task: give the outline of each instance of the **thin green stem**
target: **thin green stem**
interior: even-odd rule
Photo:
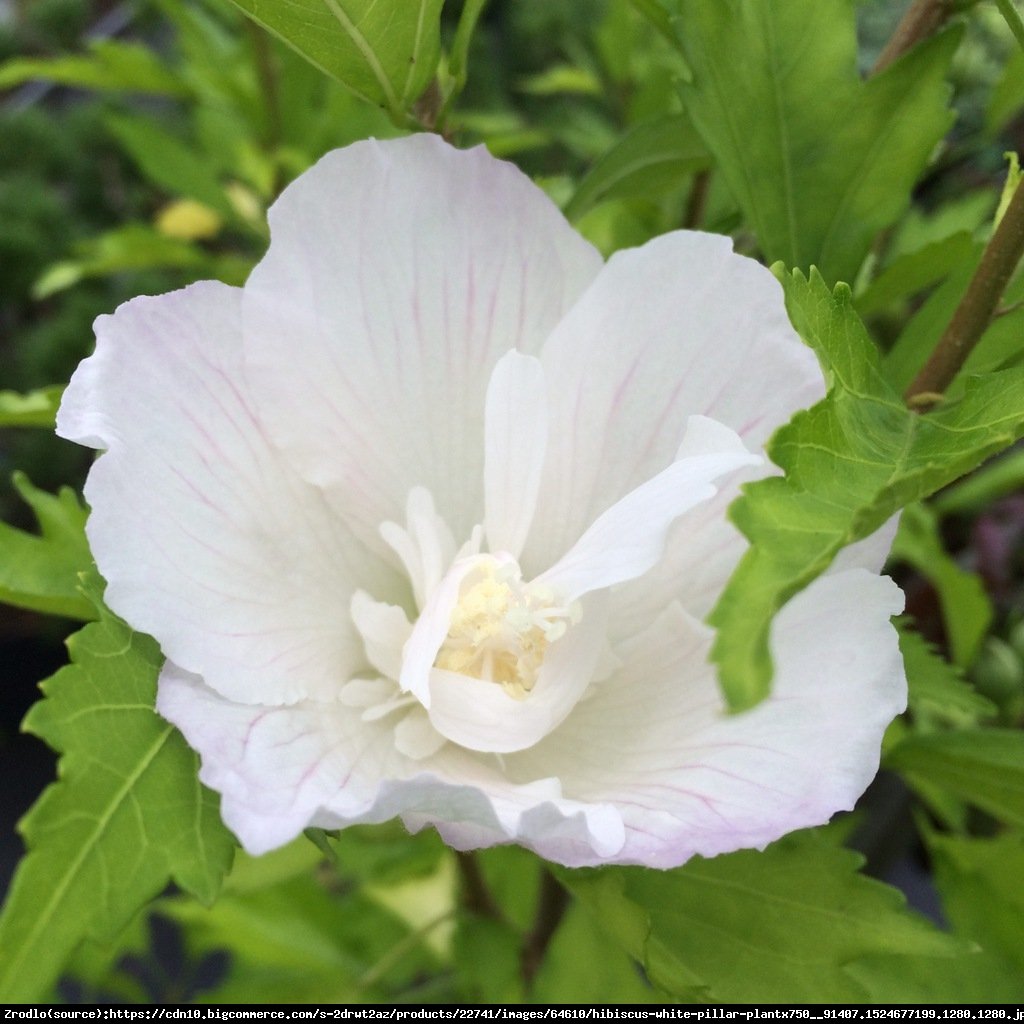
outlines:
[[[418,929],[405,936],[362,975],[357,984],[358,989],[362,991],[372,987],[406,956],[420,945],[434,929],[453,918],[455,914],[454,909],[449,909],[428,921]]]
[[[905,393],[905,400],[914,408],[929,407],[948,387],[991,322],[1007,285],[1024,252],[1024,187],[1018,185],[996,229],[983,252],[978,266],[949,324],[927,362]]]
[[[1024,21],[1011,0],[996,0],[996,4],[1020,46],[1024,50]]]
[[[282,124],[278,80],[278,70],[266,31],[246,17],[245,23],[252,45],[256,71],[262,96],[266,120],[265,149],[271,153],[280,145],[282,134]]]
[[[883,49],[871,71],[872,76],[881,73],[920,42],[936,33],[954,12],[954,4],[949,0],[914,0]]]

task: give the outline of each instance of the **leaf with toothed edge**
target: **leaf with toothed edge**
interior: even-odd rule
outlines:
[[[212,902],[233,856],[234,841],[219,819],[216,797],[199,783],[197,759],[178,732],[153,711],[161,655],[154,641],[133,631],[101,605],[96,577],[86,582],[86,593],[96,604],[100,618],[67,640],[72,662],[42,685],[46,698],[31,709],[23,727],[62,752],[58,778],[43,794],[19,825],[29,849],[14,877],[0,922],[0,1001],[29,1002],[45,999],[77,945],[86,937],[103,938],[116,935],[138,909],[173,881],[205,903]]]
[[[839,284],[832,292],[814,269],[808,279],[798,271],[789,274],[775,268],[784,287],[788,312],[798,333],[816,352],[826,377],[828,396],[778,430],[768,443],[768,455],[786,473],[746,485],[728,514],[751,543],[708,619],[718,630],[713,652],[725,696],[734,710],[753,706],[769,693],[772,674],[769,639],[772,616],[791,598],[824,572],[841,548],[870,535],[903,506],[930,494],[961,476],[1024,434],[1024,368],[970,378],[963,397],[923,415],[910,411],[880,371],[878,352],[853,308],[850,288]]]

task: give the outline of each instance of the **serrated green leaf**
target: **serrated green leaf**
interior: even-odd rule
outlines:
[[[829,282],[853,281],[876,233],[894,222],[909,202],[912,188],[951,122],[945,76],[960,34],[954,29],[923,44],[882,73],[863,83],[857,72],[855,13],[850,0],[679,0],[678,36],[693,79],[681,86],[684,103],[755,232],[766,258],[806,269],[815,264]]]
[[[386,108],[396,120],[403,120],[411,104],[421,95],[436,71],[440,50],[440,11],[444,0],[232,0],[239,8],[323,71],[369,102]]]
[[[669,873],[635,869],[609,869],[599,872],[567,872],[560,875],[586,905],[611,912],[627,926],[622,929],[622,947],[633,954],[641,937],[643,963],[651,980],[667,992],[685,998],[695,998],[694,979],[705,986],[709,1000],[725,1002],[860,1002],[866,994],[843,969],[863,956],[881,953],[940,957],[957,953],[961,945],[906,909],[904,896],[896,890],[856,873],[862,858],[811,833],[796,833],[762,851],[742,851],[708,860],[698,858]],[[616,911],[615,889],[621,893]]]
[[[1024,874],[1024,837],[1012,834],[989,838],[970,838],[933,834],[927,835],[927,846],[932,857],[935,879],[941,895],[945,913],[958,932],[979,943],[986,952],[1000,956],[1014,969],[1019,988],[1024,991],[1024,887],[1020,884]]]
[[[909,736],[889,752],[885,759],[886,767],[901,772],[913,784],[919,781],[927,786],[938,786],[975,805],[1011,825],[1024,826],[1024,732],[1010,729],[978,728],[946,733],[935,733]]]
[[[138,44],[103,39],[90,44],[90,53],[69,55],[52,58],[15,58],[0,65],[0,91],[30,80],[44,80],[63,85],[107,91],[120,91],[178,97],[188,96],[188,90],[173,72],[166,67],[149,48]]]
[[[904,507],[890,557],[911,565],[935,586],[941,604],[945,629],[954,662],[964,670],[972,663],[994,617],[994,609],[980,577],[961,568],[945,549],[940,538],[938,519],[927,506],[917,503]]]
[[[685,115],[677,114],[658,117],[638,125],[625,134],[595,164],[585,176],[565,209],[566,217],[575,220],[595,204],[607,199],[646,195],[673,184],[681,184],[686,176],[707,167],[710,161],[709,154]]]
[[[95,607],[80,591],[79,574],[92,567],[92,557],[84,531],[87,512],[72,489],[63,487],[55,496],[34,487],[23,473],[16,473],[12,480],[21,497],[32,509],[40,528],[39,535],[31,534],[0,522],[0,601],[30,610],[84,620],[95,618]]]
[[[12,391],[0,391],[0,427],[35,427],[53,430],[56,414],[64,389],[64,385],[54,385],[49,387],[37,389],[26,393],[20,393]]]
[[[910,709],[920,716],[936,716],[958,725],[975,724],[981,718],[993,716],[998,712],[996,706],[978,692],[964,679],[960,670],[940,656],[921,635],[901,625],[899,630],[900,642],[908,683]]]
[[[798,332],[815,350],[826,374],[828,396],[775,433],[767,448],[771,459],[786,471],[786,477],[771,477],[748,485],[729,513],[751,544],[708,619],[719,630],[713,651],[725,695],[734,709],[751,706],[768,694],[772,671],[768,642],[771,619],[781,606],[823,572],[842,547],[872,534],[900,508],[945,486],[1024,434],[1024,370],[1009,370],[992,376],[969,378],[963,398],[922,416],[909,411],[880,371],[878,354],[854,310],[849,289],[841,284],[832,292],[813,270],[809,280],[798,272],[782,277],[789,314]]]
[[[160,656],[156,643],[101,609],[101,617],[68,640],[72,663],[42,685],[46,698],[30,710],[24,727],[62,753],[58,781],[50,786],[19,825],[29,849],[15,875],[0,922],[0,1002],[32,1002],[44,998],[79,943],[87,937],[110,938],[123,928],[137,910],[173,881],[205,903],[213,900],[232,858],[234,843],[219,818],[216,797],[199,784],[197,759],[178,732],[153,711]]]

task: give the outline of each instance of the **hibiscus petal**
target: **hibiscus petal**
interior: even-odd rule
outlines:
[[[652,568],[661,558],[671,526],[679,516],[718,493],[711,482],[739,468],[760,464],[762,459],[746,450],[738,436],[728,428],[705,417],[695,416],[690,418],[677,461],[618,501],[597,519],[563,558],[537,578],[537,582],[547,584],[566,602],[572,602],[588,592],[637,578]]]
[[[409,761],[395,749],[391,729],[383,724],[362,722],[356,713],[340,704],[308,701],[289,707],[262,708],[230,702],[209,690],[200,679],[167,662],[160,676],[157,707],[161,714],[180,728],[201,759],[200,780],[221,794],[221,815],[249,853],[260,854],[286,843],[310,825],[326,828],[385,821],[400,815],[414,831],[431,824],[458,850],[511,842],[543,847],[569,865],[594,856],[614,856],[626,839],[620,814],[610,805],[564,799],[557,779],[534,780],[524,786],[508,782],[496,760],[448,745],[424,762]]]
[[[488,387],[485,414],[485,461],[484,465],[485,531],[490,550],[494,552],[506,552],[518,559],[527,537],[536,506],[547,442],[547,399],[543,369],[538,359],[512,351],[503,356],[496,365]]]
[[[541,354],[549,391],[549,448],[534,526],[522,559],[526,576],[545,570],[570,548],[594,519],[623,496],[663,469],[673,459],[688,416],[701,413],[737,431],[748,449],[758,452],[772,431],[825,392],[821,373],[812,352],[799,340],[786,317],[779,284],[765,267],[732,252],[729,238],[690,232],[673,232],[636,249],[615,254],[545,344]],[[728,545],[722,568],[731,568],[743,544],[729,527],[702,537],[701,547],[690,550],[671,577],[685,581],[703,566],[705,539],[711,548]],[[698,523],[722,522],[727,498],[701,513]]]
[[[389,679],[397,679],[401,670],[402,650],[413,629],[404,611],[398,606],[376,601],[363,591],[356,591],[351,598],[351,618],[364,643],[367,658],[372,666]]]
[[[598,253],[571,229],[552,202],[518,170],[478,149],[461,153],[428,133],[385,143],[365,141],[327,155],[288,188],[270,211],[271,246],[244,289],[247,367],[263,420],[309,481],[326,487],[337,504],[363,520],[368,543],[379,547],[378,523],[397,517],[413,484],[427,486],[457,538],[465,537],[482,512],[484,396],[496,361],[513,348],[532,354],[602,266]]]
[[[905,707],[906,690],[896,635],[888,619],[902,610],[902,594],[891,581],[859,569],[821,578],[784,608],[775,622],[771,642],[777,672],[772,695],[755,709],[733,717],[726,713],[707,659],[711,632],[676,608],[663,614],[631,647],[620,650],[624,666],[537,747],[505,759],[510,778],[521,783],[537,777],[560,776],[568,797],[615,805],[623,814],[628,838],[614,861],[670,868],[697,854],[709,856],[741,848],[760,847],[790,831],[827,822],[834,812],[850,809],[876,773],[882,734],[890,720]]]
[[[162,297],[136,299],[97,321],[97,350],[76,370],[59,413],[58,432],[66,438],[108,449],[92,468],[84,491],[92,509],[87,530],[96,562],[108,582],[106,601],[134,627],[155,636],[168,656],[234,699],[283,704],[311,694],[329,696],[366,661],[361,641],[350,622],[349,599],[360,579],[373,580],[375,592],[397,588],[383,565],[364,550],[318,491],[297,477],[275,452],[252,408],[241,372],[240,291],[209,281]]]

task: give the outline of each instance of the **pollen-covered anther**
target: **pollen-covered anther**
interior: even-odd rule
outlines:
[[[580,603],[560,604],[554,592],[546,585],[525,583],[517,563],[487,559],[463,580],[458,602],[452,612],[449,631],[434,663],[436,667],[498,684],[514,699],[525,699],[536,683],[548,646],[563,636],[570,625],[577,623],[581,615]]]

